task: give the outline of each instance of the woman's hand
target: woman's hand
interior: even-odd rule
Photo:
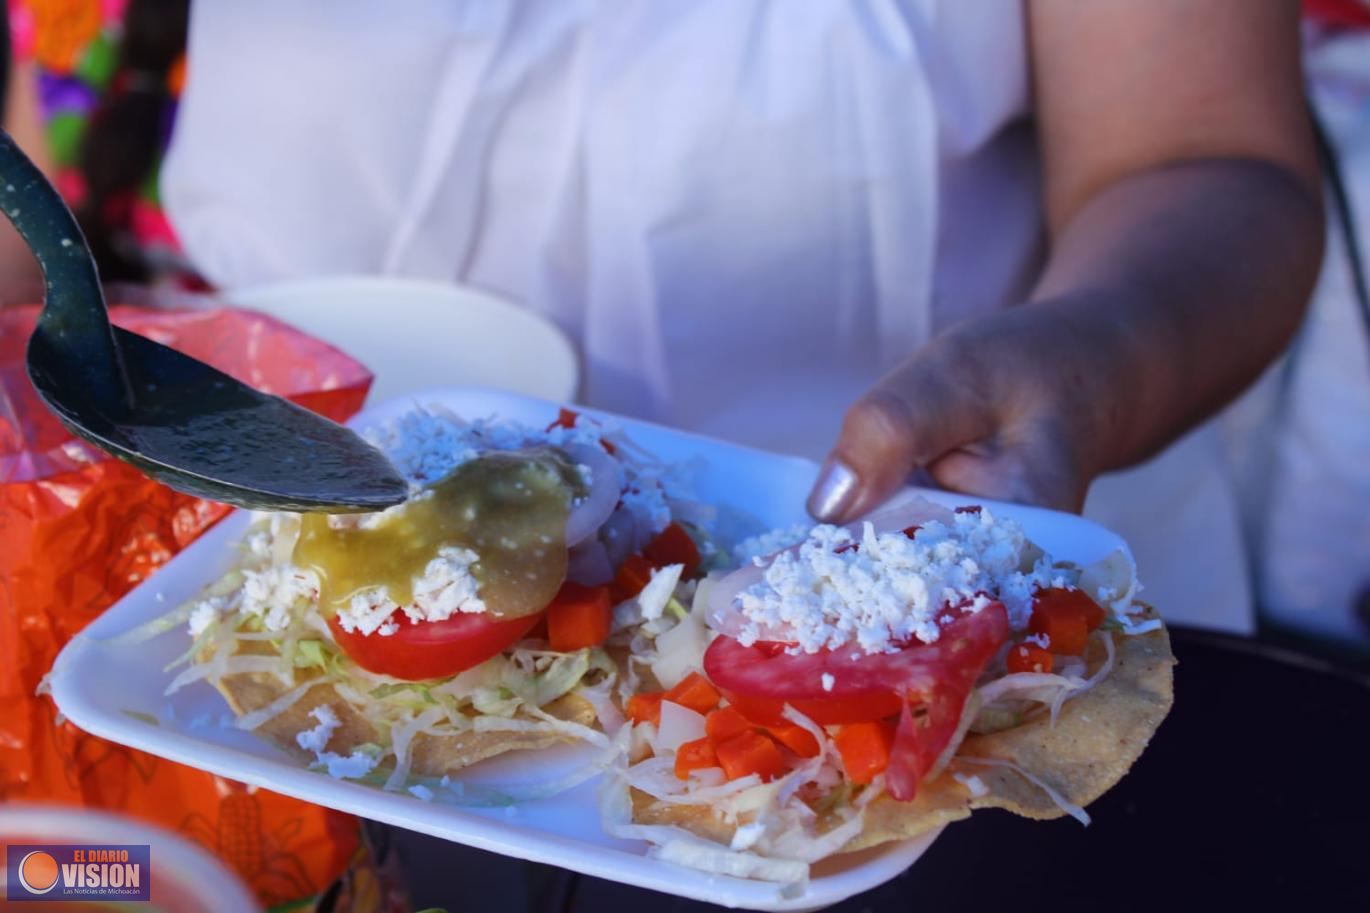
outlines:
[[[889,373],[848,410],[838,442],[823,469],[807,506],[820,521],[840,522],[867,512],[904,484],[912,470],[923,467],[938,485],[951,490],[1065,510],[1078,510],[1097,467],[1095,404],[1109,392],[1089,383],[1102,365],[1101,355],[1117,341],[1110,338],[1089,338],[1087,328],[1073,326],[1050,307],[1015,309],[968,322],[935,339]]]
[[[1299,75],[1298,4],[1289,0],[1211,0],[1200,5],[1184,0],[1033,0],[1027,5],[1049,256],[1028,304],[957,326],[912,355],[850,409],[839,441],[808,503],[821,520],[844,520],[870,510],[920,468],[945,487],[979,495],[1078,510],[1093,476],[1149,457],[1237,395],[1286,345],[1297,327],[1320,261],[1323,227],[1317,162]]]

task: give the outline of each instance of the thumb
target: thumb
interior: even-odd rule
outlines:
[[[837,443],[822,468],[807,503],[808,511],[821,522],[844,522],[871,510],[901,487],[913,469],[931,464],[940,456],[990,436],[995,430],[994,414],[989,401],[953,367],[916,356],[887,375],[848,409]]]

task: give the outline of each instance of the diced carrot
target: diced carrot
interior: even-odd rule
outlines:
[[[1045,673],[1051,673],[1053,666],[1053,661],[1051,651],[1032,643],[1024,643],[1013,647],[1009,652],[1007,659],[1007,668],[1010,673],[1034,672]]]
[[[707,736],[713,743],[719,743],[742,733],[757,728],[733,706],[727,706],[716,709],[708,715],[705,723]]]
[[[683,565],[682,578],[692,577],[700,565],[701,557],[698,548],[689,533],[679,523],[671,523],[648,543],[642,554],[657,568],[675,564]]]
[[[732,780],[757,773],[763,781],[769,781],[784,772],[784,761],[778,746],[771,738],[759,732],[747,731],[717,744],[715,750],[719,766],[723,768],[727,779]]]
[[[630,555],[617,570],[614,580],[610,585],[610,593],[613,603],[617,604],[638,595],[651,579],[654,568],[646,558],[640,555]]]
[[[765,727],[766,732],[781,744],[802,758],[811,758],[819,755],[820,747],[817,741],[810,732],[797,724],[787,722],[780,724]]]
[[[553,651],[568,652],[599,645],[609,634],[613,607],[607,586],[588,587],[566,580],[547,610],[547,625],[549,645]]]
[[[719,763],[713,746],[708,738],[702,738],[680,744],[677,749],[674,769],[677,777],[683,780],[688,778],[689,773],[694,770],[717,767]]]
[[[633,694],[627,701],[625,709],[627,715],[635,724],[649,722],[658,726],[660,722],[661,704],[665,696],[663,692]]]
[[[717,706],[721,697],[717,689],[700,673],[692,672],[665,693],[664,699],[688,708],[700,714],[707,714]]]
[[[834,742],[842,759],[849,780],[856,784],[867,784],[888,766],[895,730],[893,723],[884,721],[845,724],[834,735]]]

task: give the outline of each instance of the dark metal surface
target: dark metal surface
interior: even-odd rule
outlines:
[[[73,216],[50,184],[7,135],[0,131],[0,207],[34,251],[45,278],[45,303],[27,352],[29,377],[46,403],[72,432],[176,490],[250,508],[336,512],[377,510],[403,501],[408,488],[383,455],[350,430],[283,399],[256,391],[210,366],[143,337],[111,326],[90,252]]]

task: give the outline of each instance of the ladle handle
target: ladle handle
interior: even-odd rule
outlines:
[[[0,129],[0,209],[22,236],[33,253],[44,276],[44,306],[34,334],[35,341],[41,334],[48,349],[61,357],[65,368],[81,378],[93,395],[116,396],[125,406],[132,401],[120,351],[113,333],[93,257],[74,216],[52,184],[6,132]],[[117,389],[110,389],[111,379],[116,379]]]

